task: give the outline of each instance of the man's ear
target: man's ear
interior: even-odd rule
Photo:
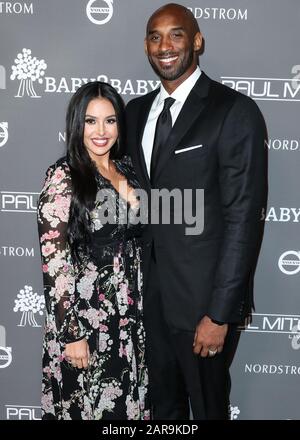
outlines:
[[[144,41],[144,50],[146,55],[148,55],[147,42],[147,38],[145,38]]]
[[[203,40],[202,34],[199,32],[197,32],[194,37],[194,51],[198,52],[201,49]]]

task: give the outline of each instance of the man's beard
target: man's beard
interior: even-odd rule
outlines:
[[[168,81],[172,81],[177,79],[183,75],[188,69],[192,64],[194,57],[194,51],[191,47],[191,49],[188,53],[188,55],[183,58],[184,59],[179,60],[179,63],[175,70],[172,69],[167,67],[166,69],[158,67],[152,60],[150,56],[148,56],[148,59],[155,73],[161,78]],[[158,54],[162,56],[167,54],[168,55],[173,55],[172,53],[169,52]]]

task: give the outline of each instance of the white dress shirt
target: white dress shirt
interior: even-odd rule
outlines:
[[[150,166],[156,125],[158,117],[164,106],[164,101],[167,97],[171,97],[175,99],[175,101],[170,109],[172,120],[172,126],[173,126],[188,96],[201,74],[202,73],[198,65],[195,70],[183,83],[179,85],[173,93],[169,95],[165,88],[161,85],[160,91],[153,101],[145,127],[142,140],[142,144],[147,170],[150,177]]]

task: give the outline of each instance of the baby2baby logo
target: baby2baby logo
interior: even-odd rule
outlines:
[[[32,55],[31,49],[23,48],[14,61],[15,63],[12,67],[12,71],[10,77],[12,81],[18,80],[18,88],[16,88],[16,98],[41,98],[39,91],[42,89],[37,84],[44,85],[44,93],[67,93],[73,94],[82,85],[92,81],[102,81],[110,83],[121,95],[136,95],[140,96],[148,93],[156,89],[161,84],[159,80],[134,79],[128,79],[110,78],[104,74],[100,74],[91,78],[85,77],[60,77],[46,76],[45,72],[48,67],[44,59],[40,59]]]

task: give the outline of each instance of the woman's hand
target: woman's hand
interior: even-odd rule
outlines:
[[[88,344],[85,338],[78,341],[71,343],[66,344],[65,351],[65,357],[67,361],[71,363],[73,367],[82,368],[87,368],[88,366],[90,356]]]

